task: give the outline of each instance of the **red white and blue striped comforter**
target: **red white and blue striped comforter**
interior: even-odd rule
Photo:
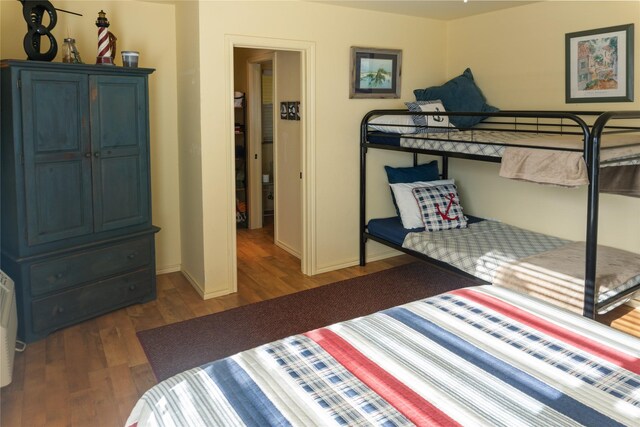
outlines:
[[[127,422],[127,426],[190,426],[279,425],[318,426],[339,425],[356,426],[449,425],[534,426],[577,425],[608,426],[619,425],[640,426],[640,340],[584,318],[506,289],[488,285],[454,291],[267,344],[180,374],[153,387],[140,399]]]

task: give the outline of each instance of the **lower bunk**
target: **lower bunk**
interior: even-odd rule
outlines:
[[[362,426],[447,425],[490,426],[545,425],[640,426],[640,340],[591,320],[514,291],[494,286],[479,286],[453,291],[266,344],[179,374],[160,383],[145,393],[134,408],[125,426],[314,426],[347,425]]]
[[[584,303],[584,282],[585,248],[583,242],[576,242],[523,229],[493,220],[470,217],[466,228],[437,231],[427,231],[423,228],[405,229],[399,217],[369,220],[363,240],[370,239],[447,268],[455,270],[484,282],[520,291],[578,313],[583,313]],[[596,297],[596,312],[603,314],[632,299],[640,289],[640,255],[609,247],[599,245],[597,254]]]

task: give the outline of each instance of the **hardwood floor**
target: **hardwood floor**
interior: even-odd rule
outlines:
[[[23,353],[16,354],[12,384],[1,390],[0,423],[3,427],[26,426],[123,426],[130,411],[139,397],[156,382],[145,355],[136,337],[138,331],[205,315],[350,278],[382,270],[413,261],[408,255],[370,263],[365,267],[352,267],[311,277],[303,276],[300,272],[299,260],[272,244],[271,229],[267,227],[260,230],[238,230],[238,293],[203,301],[180,273],[163,274],[157,277],[158,298],[150,303],[128,307],[52,334],[45,339],[29,345]],[[602,320],[615,327],[640,336],[640,309],[632,310],[625,306]]]
[[[134,305],[56,332],[43,340],[30,344],[24,352],[16,354],[12,383],[0,391],[0,423],[2,427],[25,426],[123,426],[137,399],[156,382],[150,366],[136,336],[135,332],[221,311],[389,268],[412,261],[408,255],[371,263],[364,267],[353,267],[311,277],[302,275],[298,259],[272,244],[272,230],[266,228],[254,231],[238,230],[238,293],[203,301],[179,272],[157,276],[158,297],[155,301],[142,305]]]

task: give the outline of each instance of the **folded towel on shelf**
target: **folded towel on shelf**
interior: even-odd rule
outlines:
[[[507,178],[566,187],[575,187],[589,184],[586,164],[581,152],[560,151],[541,149],[535,149],[515,147],[506,147],[502,157],[500,176]]]
[[[234,107],[237,108],[242,108],[243,105],[242,105],[244,98],[244,92],[236,91],[234,93]]]
[[[632,165],[614,166],[602,168],[601,167],[599,176],[600,178],[600,192],[616,194],[634,197],[640,197],[640,165]]]
[[[494,277],[493,284],[525,293],[577,313],[582,314],[584,301],[585,242],[572,242],[557,248],[504,264],[497,269]],[[640,255],[630,252],[610,247],[599,245],[597,253],[596,278],[596,301],[602,301],[640,283]],[[602,308],[599,313],[606,312],[631,299],[632,294]]]

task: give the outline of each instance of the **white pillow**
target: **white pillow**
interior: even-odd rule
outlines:
[[[445,115],[414,115],[413,118],[414,125],[419,126],[418,132],[423,133],[431,133],[451,131],[456,129],[449,121],[449,117]],[[433,101],[425,101],[409,102],[405,103],[409,110],[413,112],[446,112],[445,108],[440,100],[435,100]]]
[[[415,127],[414,119],[410,115],[384,115],[376,117],[369,121],[369,129],[377,130],[381,132],[403,134],[414,133],[418,132],[418,128]]]
[[[389,184],[394,195],[398,208],[404,229],[422,228],[424,225],[421,211],[417,201],[412,191],[414,188],[425,187],[430,187],[449,184],[452,185],[456,183],[453,179],[447,180],[423,181],[408,183]]]

